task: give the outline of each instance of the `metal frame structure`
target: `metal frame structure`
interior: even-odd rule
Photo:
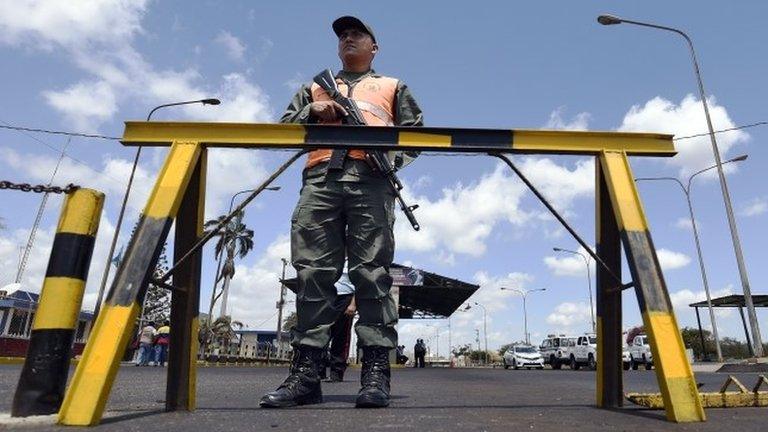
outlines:
[[[171,318],[173,328],[166,398],[166,410],[193,410],[195,406],[195,361],[198,320],[201,255],[196,245],[202,236],[206,155],[208,149],[220,147],[297,149],[303,151],[319,148],[349,148],[502,154],[507,153],[588,155],[596,157],[597,209],[596,215],[598,255],[607,267],[597,267],[598,357],[597,384],[597,405],[606,409],[622,405],[621,348],[621,291],[628,286],[616,278],[621,272],[620,248],[623,243],[637,296],[656,362],[656,373],[668,419],[677,422],[705,421],[705,417],[691,368],[685,356],[682,340],[629,165],[628,156],[675,156],[672,135],[639,133],[433,128],[174,122],[127,122],[122,143],[128,146],[171,146],[170,151],[113,283],[59,414],[60,423],[71,425],[93,425],[99,422],[155,263],[172,224],[175,219],[175,270],[172,284],[167,286],[174,289]],[[180,259],[190,252],[191,259]]]

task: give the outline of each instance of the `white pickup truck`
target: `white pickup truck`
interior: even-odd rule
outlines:
[[[577,337],[575,346],[571,349],[569,361],[570,359],[570,369],[577,370],[583,365],[592,370],[596,369],[596,361],[597,357],[596,353],[597,343],[597,338],[593,333]]]
[[[548,335],[548,337],[542,341],[539,347],[540,352],[545,364],[549,364],[554,369],[561,369],[562,365],[570,363],[570,355],[576,343],[576,338],[563,335],[558,336],[552,335]]]
[[[651,370],[653,365],[653,358],[650,347],[648,336],[644,334],[636,335],[629,346],[628,349],[630,356],[630,366],[633,370],[637,370],[640,364],[644,365],[646,370]]]

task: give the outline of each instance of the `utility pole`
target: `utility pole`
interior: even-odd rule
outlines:
[[[281,258],[283,264],[279,299],[277,304],[278,312],[277,329],[276,333],[277,337],[278,353],[278,357],[281,358],[282,356],[282,316],[284,303],[285,289],[286,289],[284,281],[285,281],[285,272],[287,264],[287,260],[285,258]]]

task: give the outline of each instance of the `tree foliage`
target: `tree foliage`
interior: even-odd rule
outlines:
[[[243,323],[237,321],[233,321],[230,316],[223,316],[216,319],[212,322],[208,319],[202,321],[198,333],[198,339],[201,345],[207,348],[212,344],[228,348],[231,340],[235,337],[235,328],[239,329],[243,327]]]
[[[297,323],[297,313],[294,311],[287,315],[284,319],[282,326],[282,331],[285,332],[289,332]]]

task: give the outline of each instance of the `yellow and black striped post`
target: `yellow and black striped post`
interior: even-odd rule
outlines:
[[[63,399],[70,363],[71,351],[99,223],[104,201],[104,193],[89,189],[79,189],[65,196],[62,212],[58,224],[38,305],[33,322],[28,351],[13,401],[12,416],[17,417],[52,414],[58,411]]]
[[[188,185],[193,177],[199,178],[199,164],[205,160],[203,147],[198,142],[175,142],[172,146],[125,254],[97,320],[59,412],[60,424],[82,426],[99,424],[116,374],[127,344],[131,337],[142,300],[168,233],[180,207]],[[173,345],[172,338],[171,352],[183,349]],[[171,354],[170,370],[175,366],[172,361],[175,354]],[[172,328],[179,324],[171,322]]]
[[[626,253],[628,266],[631,272],[646,331],[650,338],[653,360],[668,420],[678,422],[690,422],[705,421],[705,416],[692,370],[686,356],[681,334],[675,316],[639,197],[626,153],[622,151],[603,151],[599,156],[600,165]]]

